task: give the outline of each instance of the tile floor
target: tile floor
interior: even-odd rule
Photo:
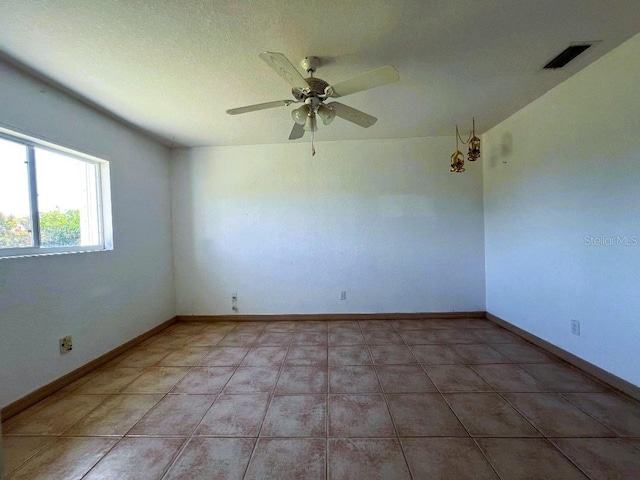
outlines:
[[[415,319],[386,321],[178,323],[3,424],[8,479],[20,479],[305,479],[521,479],[627,479],[640,477],[640,404],[486,320]]]

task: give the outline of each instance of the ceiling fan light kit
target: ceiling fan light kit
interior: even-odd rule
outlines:
[[[227,114],[234,115],[299,103],[304,104],[291,112],[294,125],[289,136],[290,141],[303,137],[305,130],[313,133],[318,130],[317,116],[321,118],[323,125],[329,125],[337,116],[364,128],[368,128],[376,123],[377,118],[338,102],[324,103],[331,98],[340,97],[399,81],[399,72],[392,66],[386,66],[362,74],[334,85],[312,75],[320,65],[320,59],[316,57],[305,57],[300,64],[309,77],[305,78],[300,73],[283,54],[274,52],[265,52],[258,55],[266,63],[292,87],[291,92],[295,100],[281,100],[253,105],[227,110]],[[312,155],[315,153],[312,135]]]
[[[472,129],[466,142],[460,136],[457,124],[456,127],[456,149],[451,157],[451,165],[450,172],[455,173],[461,173],[465,171],[464,162],[464,154],[459,150],[458,141],[462,142],[464,144],[468,144],[467,160],[473,162],[479,159],[481,155],[481,140],[476,136],[475,129],[475,118],[472,119]]]

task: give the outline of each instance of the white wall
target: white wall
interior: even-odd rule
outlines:
[[[487,303],[488,311],[636,385],[640,385],[640,188],[640,36],[636,36],[485,134],[484,147],[489,154],[484,164]],[[626,237],[626,245],[594,245],[603,237]],[[570,319],[581,321],[581,336],[571,335]]]
[[[4,406],[133,338],[175,315],[175,296],[173,274],[170,207],[169,154],[167,149],[3,63],[0,63],[0,123],[4,125],[111,161],[112,209],[115,250],[105,252],[0,260],[0,406]],[[58,350],[58,338],[73,335],[75,347],[71,353],[61,356]]]
[[[454,143],[452,137],[392,140],[317,143],[317,156],[311,157],[309,143],[175,150],[172,168],[172,191],[177,301],[179,314],[231,314],[231,294],[238,293],[239,314],[472,311],[484,309],[482,165],[470,165],[465,175],[449,174],[449,159]],[[347,301],[340,301],[340,291],[347,290]],[[340,128],[337,121],[329,128]]]

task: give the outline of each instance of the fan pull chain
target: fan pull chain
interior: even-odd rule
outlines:
[[[314,144],[315,136],[315,131],[312,131],[312,139],[311,143],[312,149],[312,156],[315,156],[316,152]]]

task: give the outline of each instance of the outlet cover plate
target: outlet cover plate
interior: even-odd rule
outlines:
[[[580,335],[580,322],[576,320],[571,320],[571,333],[578,336]]]
[[[65,354],[71,351],[73,347],[72,338],[71,336],[67,336],[65,337],[60,339],[59,345],[60,347],[60,352],[61,354]]]

